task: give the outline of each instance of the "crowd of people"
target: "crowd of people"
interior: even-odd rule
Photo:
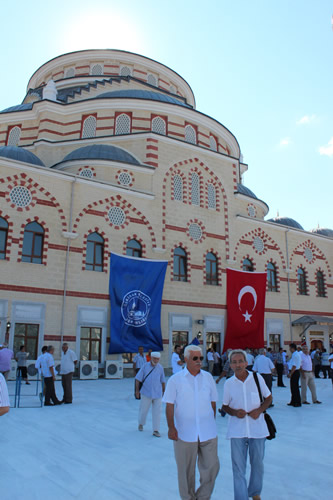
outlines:
[[[262,348],[256,351],[237,349],[229,350],[221,355],[213,347],[208,350],[206,364],[199,345],[189,345],[184,348],[176,344],[172,357],[172,376],[166,381],[164,370],[160,362],[161,353],[151,350],[145,355],[142,345],[133,360],[133,367],[135,378],[134,395],[140,401],[138,419],[138,431],[143,432],[150,407],[152,410],[152,436],[160,438],[162,402],[166,404],[166,417],[168,428],[168,437],[173,443],[174,453],[178,474],[178,485],[180,497],[184,500],[211,498],[220,466],[218,457],[216,416],[218,396],[216,385],[225,377],[222,406],[219,410],[222,416],[229,415],[227,437],[230,441],[235,500],[260,500],[263,483],[265,442],[269,433],[264,415],[267,409],[273,406],[273,382],[275,378],[279,387],[286,387],[283,377],[289,377],[291,398],[288,406],[300,407],[311,403],[306,399],[309,388],[313,404],[322,404],[317,398],[315,381],[320,375],[333,377],[333,353],[327,356],[317,349],[310,353],[306,345],[301,346],[291,343],[288,354],[283,348],[276,352]],[[54,384],[56,373],[52,346],[44,346],[36,364],[44,383],[45,393],[45,407],[72,403],[72,379],[77,359],[76,354],[63,343],[60,373],[62,378],[63,396],[61,400],[57,397]],[[6,346],[0,346],[0,416],[8,412],[10,407],[6,380],[14,353]],[[26,362],[27,355],[24,345],[16,355],[20,375],[27,384]],[[196,490],[195,473],[197,465],[200,476],[200,484]],[[248,481],[246,472],[248,454],[250,458],[250,473]]]

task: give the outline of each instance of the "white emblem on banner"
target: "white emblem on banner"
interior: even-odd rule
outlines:
[[[122,302],[121,309],[121,313],[123,318],[126,325],[136,327],[140,327],[146,324],[150,310],[151,304],[151,298],[140,290],[132,290],[125,295]]]
[[[250,293],[253,297],[254,303],[254,305],[251,312],[253,312],[256,306],[257,302],[257,296],[256,292],[254,288],[250,286],[244,286],[240,291],[238,297],[238,301],[240,312],[241,310],[241,302],[242,298],[246,293]],[[251,314],[246,310],[245,314],[241,314],[243,315],[245,319],[244,321],[247,322],[247,321],[251,322],[251,318],[252,314]]]

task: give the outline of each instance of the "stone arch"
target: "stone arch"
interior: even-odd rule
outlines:
[[[332,277],[332,272],[328,260],[323,252],[319,249],[315,243],[308,239],[302,243],[298,244],[294,249],[291,254],[290,259],[290,268],[292,268],[292,264],[295,256],[298,255],[302,255],[305,260],[308,264],[314,264],[317,260],[324,261],[327,267],[327,270],[329,277]],[[309,248],[312,252],[313,256],[313,260],[309,260],[304,254],[305,248]]]

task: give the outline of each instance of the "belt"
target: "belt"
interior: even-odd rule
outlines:
[[[308,373],[312,373],[312,370],[303,370],[303,372]]]

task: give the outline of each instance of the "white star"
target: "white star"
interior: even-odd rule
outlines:
[[[244,316],[245,320],[246,323],[248,321],[251,322],[251,319],[250,319],[252,315],[248,313],[248,312],[247,310],[245,314],[241,314]]]

